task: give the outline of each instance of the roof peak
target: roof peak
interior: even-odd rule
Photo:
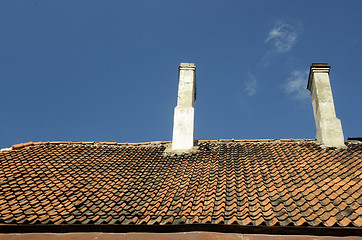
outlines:
[[[47,141],[41,142],[43,141],[34,142],[30,141],[30,142],[15,144],[8,148],[0,149],[0,151],[8,151],[16,149],[19,149],[27,147],[43,145],[78,145],[109,146],[151,146],[166,145],[171,143],[173,141],[159,141],[137,142],[133,143],[129,142],[121,142],[123,143],[115,142],[107,142],[85,141],[79,141],[75,142],[69,141]],[[214,139],[202,140],[196,140],[196,144],[207,143],[276,143],[287,142],[291,143],[312,142],[316,142],[316,139],[292,139],[294,138],[286,139],[235,139],[218,139],[212,140]],[[362,143],[354,139],[349,139],[344,142],[355,143]]]
[[[49,141],[41,142],[43,141],[34,142],[30,141],[30,142],[15,144],[8,148],[4,148],[0,151],[7,151],[15,149],[18,149],[26,147],[41,145],[64,145],[62,144],[71,145],[107,145],[111,146],[115,145],[120,146],[136,146],[159,145],[163,145],[171,143],[171,141],[158,141],[138,142],[134,143],[126,142],[121,143],[115,142],[107,142],[85,141],[80,141],[76,142],[68,141]],[[215,143],[225,143],[236,142],[234,143],[241,142],[261,143],[272,142],[308,142],[315,141],[315,139],[220,139],[214,140],[210,139],[208,140],[197,140],[197,143],[208,143],[206,142]]]

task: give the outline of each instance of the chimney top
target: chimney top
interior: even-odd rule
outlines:
[[[327,64],[329,63],[312,63],[312,65],[311,65],[308,79],[307,88],[309,90],[311,90],[311,79],[313,71],[314,70],[319,69],[323,71],[324,69],[328,74],[331,67]]]
[[[310,67],[331,67],[327,65],[329,64],[328,63],[312,63],[312,66]]]
[[[195,64],[193,63],[180,63],[179,68],[185,68],[183,67],[188,68],[195,68]]]

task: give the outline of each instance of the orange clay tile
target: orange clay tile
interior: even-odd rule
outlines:
[[[25,146],[23,145],[25,144],[22,143],[13,145],[12,146],[13,149],[23,148]]]
[[[13,145],[11,151],[0,151],[0,224],[124,224],[170,225],[185,224],[217,224],[251,226],[294,226],[327,227],[344,226],[362,228],[362,222],[362,143],[354,141],[346,141],[346,150],[323,149],[313,140],[300,139],[258,140],[244,140],[223,139],[198,141],[198,149],[193,153],[166,154],[165,150],[169,141],[136,143],[94,142],[31,142]]]

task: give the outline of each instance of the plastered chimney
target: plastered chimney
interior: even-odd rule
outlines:
[[[181,63],[179,67],[179,81],[178,94],[177,105],[174,110],[174,122],[172,142],[172,150],[189,150],[193,148],[194,144],[194,102],[196,99],[196,72],[195,74],[196,66],[192,63]]]
[[[319,143],[323,146],[328,147],[345,148],[344,142],[344,138],[340,119],[336,118],[334,103],[331,89],[329,76],[330,66],[321,63],[319,64],[316,63],[311,65],[307,88],[311,93],[312,102],[316,127],[316,138]]]

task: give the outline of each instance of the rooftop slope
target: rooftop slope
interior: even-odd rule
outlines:
[[[144,225],[212,224],[266,226],[362,227],[362,143],[349,141],[345,143],[348,148],[344,150],[322,149],[311,140],[289,141],[200,141],[198,150],[192,153],[175,155],[165,154],[166,143],[152,144],[126,145],[111,143],[33,143],[13,146],[12,150],[0,152],[0,225],[17,224],[100,224]]]

